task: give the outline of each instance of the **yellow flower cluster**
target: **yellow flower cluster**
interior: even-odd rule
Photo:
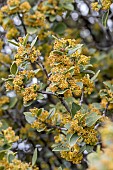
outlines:
[[[22,87],[23,83],[24,76],[22,75],[16,75],[13,81],[14,90],[17,92],[20,92]]]
[[[9,82],[11,81],[6,81],[5,83],[5,87],[7,91],[9,91],[13,90],[13,84]]]
[[[60,38],[62,39],[55,40],[54,47],[53,51],[50,54],[49,59],[49,63],[52,69],[51,70],[52,74],[49,79],[51,83],[49,87],[49,89],[53,92],[65,91],[64,94],[64,96],[72,96],[72,92],[76,95],[80,95],[82,91],[82,89],[79,85],[79,83],[82,83],[83,85],[84,93],[88,93],[89,94],[93,91],[94,85],[92,81],[90,79],[89,75],[85,74],[86,75],[81,74],[81,70],[80,69],[82,65],[83,67],[89,63],[90,57],[88,57],[82,54],[81,51],[81,47],[82,45],[77,43],[77,41],[73,39],[68,39]]]
[[[17,27],[12,27],[14,28],[9,29],[7,33],[6,34],[6,38],[10,40],[14,38],[19,36],[19,31],[15,28]]]
[[[37,91],[39,89],[39,85],[35,84],[31,85],[30,87],[26,87],[23,92],[21,92],[23,97],[23,101],[25,105],[28,101],[36,100],[37,96],[38,96]]]
[[[6,36],[7,39],[11,39],[15,38],[19,36],[19,32],[17,28],[15,26],[13,20],[8,18],[6,21],[7,22],[2,22],[2,27],[7,31]]]
[[[14,135],[16,134],[15,133],[12,129],[12,127],[8,127],[7,129],[3,130],[2,131],[3,134],[5,139],[8,143],[12,143],[20,139],[19,138],[19,137]]]
[[[39,10],[43,13],[48,16],[51,16],[62,15],[62,14],[66,9],[65,8],[66,4],[70,4],[74,2],[73,0],[70,1],[70,0],[63,1],[57,0],[52,1],[54,0],[44,0],[46,1],[42,1],[38,6],[38,10]]]
[[[20,41],[19,46],[17,52],[17,54],[15,56],[16,61],[15,61],[17,65],[20,65],[22,62],[27,61],[31,61],[29,62],[34,63],[40,55],[40,51],[34,47],[32,47],[32,49],[30,44],[24,45],[24,42],[25,38],[23,38],[19,37],[19,43]]]
[[[109,9],[111,4],[112,4],[112,0],[102,0],[100,5],[98,2],[95,2],[91,3],[91,6],[93,10],[98,11],[99,11],[100,8],[102,8],[102,10],[108,10]]]
[[[102,9],[104,10],[108,10],[109,9],[111,4],[112,4],[112,0],[102,0]]]
[[[104,101],[103,103],[104,105],[105,103],[104,102],[107,102],[106,101],[110,103],[111,103],[111,107],[112,109],[113,95],[113,80],[105,82],[105,88],[107,89],[104,89],[100,90],[100,97],[105,100],[102,101]],[[109,107],[110,107],[110,106],[109,105]]]
[[[12,160],[13,161],[9,163],[6,158],[2,158],[4,159],[0,161],[0,167],[1,169],[12,170],[25,170],[33,168],[31,169],[34,170],[39,170],[39,168],[35,166],[33,167],[29,164],[21,161],[21,160],[16,159],[16,158]]]
[[[7,5],[12,6],[19,6],[20,2],[20,0],[8,0],[7,3]]]
[[[61,157],[67,160],[67,161],[71,161],[73,164],[77,164],[81,163],[81,161],[83,157],[82,153],[78,153],[80,152],[80,148],[76,143],[71,149],[70,151],[61,151],[60,154],[61,152]]]
[[[8,0],[7,3],[7,5],[3,6],[1,9],[1,11],[8,14],[9,15],[19,12],[20,12],[24,13],[29,11],[31,7],[29,3],[30,2],[24,1],[26,2],[22,2],[19,0]]]
[[[9,103],[9,97],[5,96],[1,96],[0,99],[0,107],[5,104],[8,103]]]
[[[33,123],[32,126],[32,128],[35,128],[39,130],[41,129],[45,129],[46,128],[46,124],[47,120],[46,122],[48,115],[49,117],[49,113],[47,111],[43,111]],[[31,108],[30,111],[34,113],[34,109],[32,110]]]
[[[28,76],[28,79],[32,78],[36,75],[35,74],[33,70],[22,70],[24,71],[20,71],[19,74],[20,75],[24,75],[22,76],[26,75],[27,78]]]
[[[82,112],[77,112],[77,113],[74,117],[74,119],[67,123],[70,123],[70,127],[68,131],[68,133],[72,134],[77,133],[77,135],[81,137],[83,139],[86,144],[95,145],[97,142],[98,141],[97,136],[98,133],[97,132],[94,128],[94,126],[90,127],[87,127],[85,123],[85,118],[84,114],[80,113]]]
[[[24,1],[26,2],[21,3],[19,7],[19,11],[24,12],[22,13],[28,12],[31,8],[31,7],[28,1]]]
[[[8,30],[14,27],[14,23],[12,19],[8,19],[7,22],[3,22],[2,27],[6,30]]]
[[[46,128],[52,128],[50,127],[56,125],[56,124],[58,116],[58,113],[54,113],[52,116],[48,111],[44,110],[41,110],[43,111],[39,113],[41,114],[38,115],[39,109],[37,108],[32,108],[34,109],[30,109],[30,111],[34,117],[35,116],[37,119],[33,122],[32,127],[32,128],[36,128],[38,130],[42,129],[46,130]]]
[[[91,6],[92,10],[99,11],[98,2],[94,2],[90,4],[92,5]]]
[[[57,11],[57,14],[61,14],[62,12],[62,10],[59,6],[59,0],[53,0],[55,1],[49,0],[44,1],[46,2],[46,4],[47,4],[49,5],[45,5],[45,3],[44,2],[40,3],[38,7],[38,11],[39,10],[45,14],[53,15],[57,15],[56,14]]]
[[[108,102],[106,98],[104,98],[101,100],[101,104],[103,108],[106,108],[106,106]],[[108,107],[108,110],[112,110],[113,108],[113,103],[110,103]]]
[[[35,27],[43,27],[45,24],[45,18],[44,14],[38,11],[37,10],[34,14],[26,13],[24,16],[24,21],[25,25]]]

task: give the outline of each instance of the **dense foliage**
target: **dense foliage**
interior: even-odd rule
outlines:
[[[5,5],[1,1],[0,18],[0,84],[0,170],[87,170],[113,170],[113,125],[112,121],[113,103],[113,29],[113,7],[112,0],[101,0],[97,1],[93,0],[29,0],[7,0]]]

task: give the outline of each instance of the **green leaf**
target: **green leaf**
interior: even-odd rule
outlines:
[[[94,146],[88,145],[86,145],[86,151],[89,153],[93,151]]]
[[[69,49],[68,54],[68,56],[74,53],[84,45],[82,44],[78,44],[76,47]]]
[[[35,116],[34,118],[31,112],[24,112],[25,118],[26,119],[28,123],[32,124],[36,119]]]
[[[30,35],[34,34],[39,30],[37,28],[31,27],[27,27],[27,31]]]
[[[41,116],[40,115],[43,111],[45,109],[41,108],[40,108],[37,113],[37,116]]]
[[[0,152],[0,160],[2,160],[5,155],[5,151],[4,152]],[[0,167],[0,168],[2,168]],[[1,170],[1,169],[0,169]],[[3,170],[4,170],[4,169]]]
[[[26,45],[28,41],[29,35],[28,33],[24,39],[23,45],[26,46]]]
[[[71,67],[66,71],[63,73],[65,74],[69,72],[71,72],[76,68],[73,66]]]
[[[31,48],[34,46],[37,40],[38,36],[36,36],[36,38],[32,41],[31,46]]]
[[[65,4],[64,8],[68,10],[73,11],[74,10],[74,6],[72,4],[66,3],[68,4]]]
[[[16,9],[18,7],[16,5],[10,6],[9,4],[9,9],[12,10]]]
[[[44,95],[42,94],[38,94],[37,99],[37,100],[41,100],[44,99]]]
[[[51,15],[50,14],[49,19],[51,22],[55,21],[56,17],[56,16]]]
[[[10,17],[5,17],[3,20],[3,22],[5,25],[8,24],[9,20],[10,22]]]
[[[52,151],[69,151],[70,149],[64,145],[60,145],[62,146],[55,147]]]
[[[97,77],[100,72],[100,70],[98,70],[96,74],[91,78],[91,81],[94,81]]]
[[[109,10],[105,12],[102,17],[102,23],[105,28],[107,26],[107,22],[109,14]]]
[[[62,90],[57,92],[57,94],[64,94],[68,89],[64,90]]]
[[[17,97],[11,97],[10,99],[9,108],[13,108],[16,104],[18,100]]]
[[[75,133],[71,136],[71,137],[69,141],[70,146],[73,147],[77,142],[77,140],[81,137],[79,136]]]
[[[9,152],[7,156],[7,159],[10,164],[15,157],[13,152]]]
[[[64,53],[58,50],[53,50],[53,54],[54,53],[61,55]],[[61,61],[60,63],[62,63]]]
[[[107,92],[105,92],[102,90],[101,89],[99,95],[100,93],[100,97],[103,97],[108,95]]]
[[[41,132],[45,130],[46,129],[46,125],[44,128],[38,129],[36,130],[39,132]]]
[[[34,166],[37,160],[37,148],[35,148],[32,159],[32,166]]]
[[[73,102],[72,104],[71,113],[72,119],[74,117],[78,110],[79,111],[81,108],[81,106]]]
[[[86,149],[86,145],[83,145],[80,149],[79,153],[81,153],[85,151]]]
[[[32,71],[36,74],[40,71],[41,71],[41,69],[37,69]]]
[[[10,68],[10,70],[11,74],[16,75],[18,71],[18,68],[16,63],[14,62],[13,62]]]
[[[97,120],[98,120],[103,116],[96,114],[98,113],[94,112],[86,116],[86,124],[89,128],[90,127],[95,124]]]
[[[8,40],[8,42],[16,46],[18,46],[20,45],[16,42],[11,40]]]
[[[90,74],[96,75],[95,74],[95,72],[91,70],[85,70],[84,68],[83,73]]]
[[[81,90],[83,87],[83,83],[81,82],[76,82],[76,83],[80,88]]]
[[[63,34],[65,30],[67,27],[64,23],[60,22],[62,23],[58,23],[54,28],[53,31],[58,34]]]
[[[109,82],[107,81],[102,83],[107,86],[109,89],[113,91],[113,85]]]
[[[49,119],[54,115],[56,109],[55,108],[51,108],[53,109],[50,109],[49,113],[50,113],[48,117],[46,118]]]
[[[24,103],[24,107],[26,107],[30,106],[33,102],[34,101],[31,101],[27,102],[25,105]]]
[[[63,170],[61,166],[57,169],[59,170]]]

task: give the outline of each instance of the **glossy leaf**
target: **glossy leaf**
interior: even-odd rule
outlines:
[[[75,133],[71,136],[69,143],[72,148],[77,142],[77,140],[81,137],[79,136]]]
[[[18,73],[18,68],[16,63],[14,62],[13,62],[10,68],[10,70],[11,74],[16,75],[17,71]]]
[[[35,120],[36,118],[32,116],[32,113],[30,112],[24,112],[25,117],[28,123],[32,124]]]
[[[86,116],[86,125],[89,127],[93,126],[96,122],[98,120],[103,116],[99,115],[95,112],[92,113]]]
[[[72,104],[71,113],[72,119],[74,117],[78,110],[79,111],[81,108],[81,106],[73,102]]]
[[[37,148],[35,148],[32,159],[32,166],[34,166],[37,160]]]

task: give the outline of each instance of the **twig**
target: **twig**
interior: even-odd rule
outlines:
[[[84,90],[82,88],[82,92],[80,102],[80,107],[82,105],[84,98]]]
[[[67,131],[67,129],[66,128],[55,125],[51,125],[45,122],[41,121],[43,123],[47,126],[47,127],[53,129],[51,128],[56,129]]]
[[[107,102],[105,109],[103,112],[103,116],[105,116],[108,110],[109,104],[109,102]]]
[[[2,64],[9,69],[10,68],[9,64],[3,63],[5,62],[0,61],[1,65]]]
[[[36,91],[39,93],[44,94],[57,96],[55,93],[43,91]]]
[[[67,104],[63,98],[62,97],[58,97],[62,104],[66,109],[70,114],[71,112]]]
[[[49,78],[49,76],[46,69],[44,65],[40,59],[38,59],[37,64],[41,67],[47,78],[48,80]],[[39,61],[39,62],[38,63],[38,61]]]
[[[26,36],[27,32],[25,25],[23,21],[23,19],[18,12],[18,16],[22,23],[23,29]]]

